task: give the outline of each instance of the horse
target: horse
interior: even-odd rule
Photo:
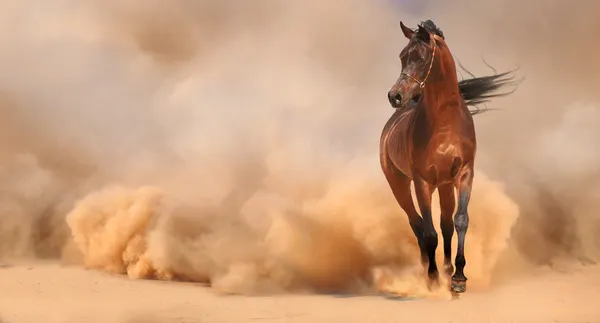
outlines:
[[[421,263],[427,271],[429,286],[439,283],[439,276],[435,255],[438,244],[438,235],[433,223],[431,208],[432,195],[437,188],[440,200],[441,212],[440,226],[443,237],[445,274],[451,279],[450,290],[456,293],[465,293],[467,278],[464,271],[466,264],[465,253],[465,239],[469,224],[468,206],[471,198],[477,144],[473,116],[488,109],[469,110],[470,106],[477,106],[495,97],[504,96],[514,92],[494,93],[500,88],[515,83],[510,72],[458,81],[456,65],[443,33],[430,19],[418,25],[416,30],[410,29],[400,22],[401,31],[409,41],[399,55],[402,66],[401,74],[388,93],[388,100],[395,111],[383,128],[380,140],[380,161],[382,170],[396,200],[407,216],[421,253]],[[457,233],[458,244],[454,270],[451,258],[454,229]],[[414,183],[416,197],[421,215],[417,211],[412,199],[411,182]],[[455,200],[455,188],[458,195],[458,201]],[[456,203],[458,207],[454,216]]]

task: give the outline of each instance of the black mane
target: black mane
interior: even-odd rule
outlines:
[[[444,34],[443,33],[441,29],[437,27],[435,23],[431,20],[427,20],[423,22],[422,21],[420,25],[426,30],[430,33],[434,34],[440,37],[445,40]]]

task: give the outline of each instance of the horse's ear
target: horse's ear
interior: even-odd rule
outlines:
[[[418,38],[419,39],[427,43],[430,43],[431,39],[431,34],[421,25],[419,25],[416,34]]]
[[[400,26],[405,37],[409,39],[409,40],[412,39],[412,38],[415,33],[413,30],[405,26],[401,20],[400,22]]]

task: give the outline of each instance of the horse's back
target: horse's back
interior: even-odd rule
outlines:
[[[415,114],[416,107],[407,107],[402,109],[397,109],[385,125],[382,132],[380,143],[380,151],[382,163],[391,163],[395,168],[403,173],[408,177],[412,177],[410,165],[410,134],[411,124]]]

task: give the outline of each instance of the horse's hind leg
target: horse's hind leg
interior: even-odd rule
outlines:
[[[429,261],[428,275],[431,281],[437,281],[439,277],[435,256],[438,243],[438,235],[433,224],[431,208],[431,201],[434,188],[423,180],[419,178],[414,178],[415,185],[415,189],[419,206],[423,220],[423,239],[426,249]]]
[[[468,206],[470,199],[474,172],[473,169],[466,169],[460,176],[456,185],[458,189],[459,198],[458,199],[458,208],[455,216],[454,223],[457,232],[458,242],[457,253],[455,261],[456,270],[452,278],[452,283],[451,290],[458,293],[466,292],[466,283],[467,279],[464,273],[464,268],[466,265],[466,261],[464,253],[465,243],[465,239],[469,223]]]
[[[382,164],[382,168],[385,176],[389,184],[393,194],[398,203],[407,215],[409,220],[410,225],[416,237],[421,253],[421,262],[424,266],[427,262],[427,255],[423,241],[423,220],[417,212],[413,202],[410,187],[410,178],[409,178],[398,170],[391,163],[387,162]]]
[[[456,205],[454,191],[454,186],[451,184],[445,184],[438,187],[438,191],[440,199],[441,216],[440,223],[440,227],[442,232],[444,247],[444,271],[448,277],[452,276],[454,271],[451,258],[452,254],[452,239],[454,232],[454,222],[453,218]]]

